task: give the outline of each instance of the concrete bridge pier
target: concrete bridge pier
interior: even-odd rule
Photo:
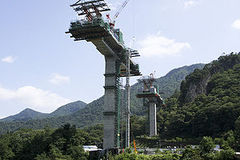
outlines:
[[[156,113],[156,103],[154,102],[149,102],[149,127],[150,131],[149,133],[150,137],[158,135],[157,134],[157,128]]]
[[[117,115],[116,100],[117,102],[116,91],[116,72],[117,74],[116,59],[112,56],[105,56],[105,75],[104,73],[105,79],[105,84],[104,89],[105,87],[104,105],[103,118],[104,127],[104,131],[103,148],[106,149],[117,147],[116,145],[117,139],[117,124],[116,126]]]

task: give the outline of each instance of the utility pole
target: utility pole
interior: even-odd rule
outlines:
[[[126,73],[126,143],[125,148],[128,148],[130,145],[130,53],[131,55],[130,50],[127,51],[126,62],[126,70],[127,68]]]

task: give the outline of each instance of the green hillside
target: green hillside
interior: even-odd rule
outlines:
[[[87,104],[81,101],[75,101],[77,102],[73,102],[60,107],[58,109],[51,113],[50,114],[38,112],[28,108],[24,110],[18,114],[1,119],[0,122],[25,122],[31,120],[38,120],[46,118],[55,117],[65,116],[70,115],[84,108]]]
[[[185,77],[191,73],[196,69],[202,69],[204,66],[204,64],[195,64],[193,65],[180,67],[172,70],[164,76],[156,79],[156,80],[155,84],[159,86],[159,88],[162,93],[161,95],[164,99],[168,98],[173,95],[176,90],[180,90],[180,86],[181,82],[185,79]],[[137,99],[135,95],[137,94],[138,90],[142,88],[143,87],[142,84],[137,83],[131,87],[131,112],[136,115],[145,115],[146,111],[147,111],[145,107],[143,105],[142,100],[138,99]]]
[[[78,111],[68,115],[63,116],[59,116],[61,112],[59,111],[65,111],[62,113],[67,114],[66,109],[69,111],[71,107],[85,105],[81,102],[75,102],[62,107],[61,107],[46,118],[42,119],[34,119],[26,121],[2,122],[0,122],[0,134],[9,131],[14,131],[20,128],[29,128],[36,129],[43,128],[47,126],[56,128],[66,123],[69,123],[81,128],[86,126],[93,125],[98,123],[102,123],[102,115],[104,102],[103,97],[98,99],[87,105]],[[186,66],[172,70],[166,76],[159,78],[156,82],[164,93],[164,97],[168,97],[180,88],[180,83],[188,74],[192,73],[195,69],[200,68],[200,69],[204,67],[204,64],[194,64],[196,65]],[[146,114],[146,108],[142,104],[142,100],[136,98],[136,94],[139,88],[143,86],[137,83],[131,87],[131,113],[138,115],[142,115]],[[76,103],[81,103],[77,106]]]
[[[48,117],[48,114],[38,112],[28,108],[24,110],[18,114],[11,116],[8,117],[0,120],[1,121],[11,122],[12,121],[26,121],[34,119],[42,119]]]
[[[240,112],[240,53],[236,54],[232,54],[220,57],[218,60],[206,65],[202,70],[197,69],[192,74],[188,75],[181,85],[180,93],[177,93],[166,100],[167,107],[161,108],[157,114],[158,124],[158,132],[161,139],[180,137],[185,138],[194,138],[206,136],[216,137],[220,137],[233,131],[235,133],[236,128],[239,128]],[[134,122],[135,124],[142,123],[139,119],[138,122]],[[141,134],[136,131],[135,133],[139,135]]]
[[[135,137],[138,146],[145,146],[157,147],[159,142],[179,144],[199,144],[199,147],[194,148],[190,147],[186,148],[183,152],[181,159],[195,159],[196,156],[199,159],[212,159],[234,159],[234,151],[240,150],[240,62],[240,53],[236,54],[233,53],[229,55],[219,57],[219,59],[208,64],[202,69],[196,69],[193,73],[189,74],[181,84],[180,91],[175,91],[173,95],[166,99],[166,107],[159,109],[157,114],[158,128],[158,137],[151,138],[143,136],[146,132],[145,123],[146,125],[146,117],[140,116],[132,115],[131,120],[131,135]],[[103,96],[99,99],[94,101],[79,111],[67,116],[47,118],[48,119],[32,120],[25,122],[20,122],[1,123],[0,131],[10,131],[19,130],[19,128],[32,128],[36,129],[44,126],[55,127],[62,126],[66,123],[74,124],[78,127],[82,127],[96,124],[102,122]],[[86,132],[94,135],[90,135],[94,143],[100,143],[102,134],[102,126],[96,125],[97,129],[89,130]],[[48,132],[48,138],[56,135],[59,137],[66,135],[60,133],[66,129],[70,131],[65,133],[71,133],[71,129],[62,127],[54,132]],[[219,144],[221,148],[220,152],[213,151],[214,144]],[[4,146],[5,142],[1,144],[7,150],[12,150],[12,146]],[[52,150],[47,150],[46,154],[39,158],[52,154]],[[3,138],[7,140],[6,136],[12,136],[8,139],[16,140],[10,133]],[[32,156],[36,156],[39,154],[36,150]],[[34,144],[35,139],[31,139],[30,144]],[[137,89],[138,83],[131,89]],[[70,153],[65,153],[63,148],[63,154],[69,155]],[[22,130],[11,134],[18,134]],[[59,145],[60,139],[58,139],[57,145]],[[2,152],[6,155],[10,152]],[[74,134],[77,133],[73,127]],[[97,140],[93,139],[95,134]],[[42,133],[47,132],[46,128]],[[80,136],[85,137],[86,133]],[[46,142],[41,139],[41,143]],[[32,137],[39,138],[37,135]],[[83,137],[83,142],[86,142]],[[127,155],[119,155],[122,156],[129,156]],[[47,144],[49,146],[50,140]],[[169,154],[165,156],[171,156]]]
[[[48,115],[51,117],[64,116],[72,114],[84,108],[87,104],[81,101],[76,101],[78,102],[73,102],[60,107],[58,109]]]
[[[75,125],[80,128],[87,126],[93,125],[101,122],[102,118],[103,101],[103,97],[102,97],[97,100],[96,100],[89,104],[85,107],[74,113],[66,116],[62,116],[50,117],[43,119],[33,119],[28,121],[24,121],[4,122],[0,122],[0,134],[2,134],[11,131],[16,131],[22,128],[29,129],[40,129],[46,127],[46,126],[52,128],[57,128],[67,123],[69,123]]]

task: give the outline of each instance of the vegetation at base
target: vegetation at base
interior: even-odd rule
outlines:
[[[191,146],[186,147],[183,151],[182,156],[180,160],[193,160],[191,159],[198,160],[233,160],[237,159],[235,156],[235,152],[227,143],[227,142],[223,140],[224,144],[221,145],[222,150],[214,150],[215,146],[216,146],[213,139],[210,137],[203,137],[202,142],[201,140],[200,145],[194,148]]]
[[[181,156],[180,154],[176,153],[171,153],[170,151],[166,151],[155,155],[147,155],[141,154],[129,153],[125,153],[115,156],[112,157],[110,156],[109,160],[179,160]]]
[[[83,149],[82,145],[97,144],[102,144],[102,125],[98,125],[90,128],[86,128],[82,130],[78,129],[74,126],[67,124],[55,130],[47,128],[43,130],[20,130],[16,132],[7,134],[0,136],[0,160],[88,160],[88,155]],[[91,130],[91,132],[88,131]]]
[[[103,127],[102,125],[97,125],[93,127],[86,128],[82,130],[78,129],[74,126],[68,124],[67,124],[55,130],[47,128],[43,130],[22,130],[12,133],[5,134],[0,137],[0,160],[87,160],[89,156],[88,153],[83,150],[83,145],[100,144],[102,143]],[[183,149],[173,150],[156,150],[154,155],[150,155],[142,154],[146,151],[136,154],[132,153],[130,149],[125,149],[125,152],[121,154],[113,156],[111,155],[108,156],[108,160],[193,160],[191,159],[200,160],[238,160],[235,156],[235,151],[230,147],[236,142],[231,131],[229,135],[225,135],[228,139],[221,138],[217,138],[213,139],[210,137],[203,137],[203,138],[198,146],[188,146]],[[219,144],[221,149],[219,150],[214,150],[215,144]]]
[[[235,151],[229,146],[228,142],[222,139],[220,140],[224,143],[221,143],[221,148],[222,149],[218,150],[213,149],[216,147],[215,143],[218,142],[219,138],[218,140],[214,140],[210,137],[203,137],[203,138],[198,146],[187,146],[183,149],[171,151],[169,150],[159,151],[155,151],[155,155],[150,155],[138,154],[126,152],[122,154],[114,156],[110,156],[109,160],[238,160],[235,156]]]

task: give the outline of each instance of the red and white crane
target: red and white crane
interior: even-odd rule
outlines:
[[[115,21],[118,17],[122,11],[126,6],[130,0],[125,0],[121,6],[115,14],[112,20],[109,14],[105,15],[107,16],[107,20],[108,18],[110,22],[109,21],[110,26],[114,27],[115,25]]]

